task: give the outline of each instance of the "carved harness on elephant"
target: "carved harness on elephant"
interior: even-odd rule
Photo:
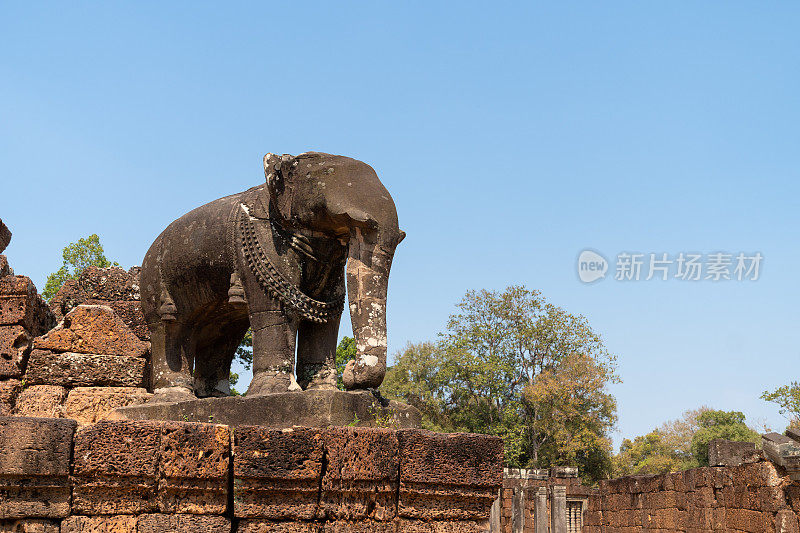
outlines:
[[[344,294],[339,295],[333,300],[325,302],[314,299],[304,293],[281,273],[271,262],[259,240],[257,232],[250,215],[244,205],[240,204],[238,210],[238,220],[237,227],[244,257],[250,269],[263,289],[271,295],[276,297],[285,305],[295,310],[305,319],[321,323],[326,322],[332,317],[338,316],[342,312],[344,301]]]

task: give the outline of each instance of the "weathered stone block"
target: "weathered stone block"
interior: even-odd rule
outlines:
[[[487,519],[493,502],[502,483],[503,443],[499,438],[473,434],[443,434],[420,430],[404,430],[398,432],[400,455],[399,516],[405,518],[418,518],[428,520],[452,519],[461,520]]]
[[[238,522],[237,533],[323,533],[324,529],[323,525],[319,523],[298,521],[273,521],[257,519],[245,519]]]
[[[21,392],[17,398],[14,414],[19,416],[53,418],[59,418],[63,417],[63,403],[67,396],[67,392],[66,388],[55,385],[34,385],[28,387]]]
[[[145,321],[140,301],[130,301],[122,300],[105,302],[107,301],[90,299],[85,302],[88,305],[105,305],[111,308],[115,313],[130,329],[139,339],[146,341],[150,341],[150,332]]]
[[[323,437],[328,466],[322,481],[321,511],[328,519],[345,520],[362,520],[368,518],[387,522],[395,517],[399,476],[399,446],[396,431],[376,428],[334,427],[324,430]]]
[[[65,417],[75,419],[81,426],[95,423],[103,419],[111,412],[118,407],[144,403],[153,396],[145,388],[131,387],[77,387],[69,392],[63,410]]]
[[[333,522],[326,522],[320,530],[325,533],[395,533],[407,531],[406,529],[398,529],[398,523],[394,521],[386,522],[367,520],[350,521],[338,520]],[[418,531],[412,528],[407,530],[409,531]],[[425,529],[424,531],[434,531]],[[466,532],[471,530],[462,530]]]
[[[658,491],[660,492],[644,493],[642,500],[642,507],[653,509],[678,507],[679,508],[684,508],[686,503],[686,494],[681,492],[671,491]]]
[[[400,519],[397,532],[408,533],[484,533],[490,530],[487,522],[480,521],[438,521],[430,522],[418,520],[414,520]],[[525,530],[527,533],[528,529],[526,526]]]
[[[205,398],[175,403],[154,403],[146,405],[121,408],[115,412],[119,419],[134,420],[166,420],[200,422],[208,422],[210,418],[215,423],[232,426],[251,425],[269,426],[275,428],[347,426],[357,417],[361,426],[374,428],[377,424],[375,413],[376,399],[369,391],[309,390],[266,394],[262,396]],[[420,428],[422,415],[416,408],[393,401],[390,407],[402,421],[401,428]]]
[[[731,441],[723,439],[714,439],[709,444],[709,448],[708,452],[709,458],[709,466],[735,466],[743,464],[746,456],[752,455],[755,451],[755,444],[750,442],[743,442]]]
[[[600,511],[586,511],[584,515],[584,525],[589,526],[601,526],[602,514]]]
[[[49,306],[54,315],[59,323],[64,317],[67,314],[79,305],[85,303],[88,297],[81,287],[77,280],[66,280],[56,294],[49,300]]]
[[[0,378],[17,378],[22,376],[32,344],[32,337],[23,326],[17,325],[11,326],[0,326]]]
[[[628,509],[622,509],[618,510],[610,510],[602,513],[607,525],[613,528],[634,527],[641,526],[641,522],[639,519],[639,512]],[[660,527],[654,524],[650,527]],[[651,514],[646,513],[648,517]]]
[[[85,386],[132,387],[143,387],[145,383],[145,371],[146,361],[142,358],[137,357],[106,355],[93,355],[69,353],[54,353],[44,350],[34,349],[30,356],[25,377],[29,384],[45,384],[60,385],[70,387]]]
[[[35,286],[30,279],[24,276],[7,276],[0,278],[0,325],[20,325],[33,335],[40,335],[50,329],[55,324],[55,318],[50,309],[38,294]]]
[[[793,480],[800,480],[800,443],[793,439],[787,436],[775,433],[769,433],[762,436],[762,448],[767,458],[787,471]]]
[[[567,478],[578,478],[578,471],[577,467],[561,466],[555,466],[550,468],[550,472],[549,473],[550,477],[562,479]]]
[[[0,218],[0,252],[3,252],[9,244],[11,240],[12,234],[8,228],[3,222]]]
[[[15,401],[22,388],[21,382],[18,380],[5,380],[0,382],[0,416],[8,416],[12,415],[14,409]]]
[[[800,533],[800,525],[798,522],[797,514],[791,510],[786,509],[777,512],[775,516],[774,529],[775,533]]]
[[[50,306],[59,321],[74,308],[85,303],[100,302],[107,303],[123,301],[139,301],[139,267],[133,267],[127,272],[117,267],[112,267],[105,269],[94,267],[86,268],[78,280],[69,280],[65,282],[57,293],[50,301]]]
[[[683,474],[684,482],[688,490],[694,490],[705,487],[714,487],[714,468],[708,467],[702,467],[684,471]]]
[[[11,268],[5,255],[0,255],[0,278],[13,275],[13,269]]]
[[[0,533],[59,533],[60,528],[58,523],[50,520],[34,519],[24,519],[26,520],[4,521],[0,521]]]
[[[725,509],[725,519],[726,527],[730,530],[734,530],[761,533],[770,530],[774,525],[774,518],[772,514],[746,509]]]
[[[232,528],[230,520],[222,516],[211,516],[184,514],[145,514],[138,517],[138,533],[230,533]]]
[[[75,439],[74,486],[73,506],[76,512],[88,514],[134,513],[223,514],[227,511],[230,450],[230,430],[225,426],[207,424],[168,422],[116,422],[102,421],[79,430]]]
[[[687,511],[687,520],[686,525],[688,530],[708,530],[712,529],[713,522],[712,515],[712,508],[690,507]]]
[[[0,519],[30,518],[61,518],[70,514],[70,498],[69,475],[72,440],[76,425],[72,420],[17,417],[0,417]]]
[[[157,512],[157,470],[160,448],[161,427],[159,423],[147,422],[112,422],[102,421],[95,425],[84,427],[76,433],[74,446],[73,489],[73,512],[91,515],[99,514],[144,513]]]
[[[117,516],[72,516],[62,521],[60,533],[137,533],[137,517],[130,515],[119,515]]]
[[[85,354],[95,354],[140,357],[145,355],[148,349],[148,344],[136,337],[123,321],[110,307],[103,305],[80,305],[65,316],[59,325],[44,335],[34,340],[34,348],[59,352],[69,352]]]
[[[671,509],[655,509],[642,512],[642,522],[641,526],[648,530],[660,529],[676,531],[677,530],[685,530],[686,512],[673,508]],[[632,527],[634,524],[630,524]]]
[[[234,515],[238,518],[267,518],[275,520],[309,520],[315,516],[322,472],[323,442],[320,430],[311,428],[275,429],[259,426],[238,426],[234,433]]]
[[[107,301],[131,301],[140,300],[139,279],[139,267],[133,267],[128,272],[119,267],[102,268],[91,266],[83,271],[78,280],[89,299],[95,299]]]
[[[713,469],[725,475],[725,485],[748,486],[757,486],[772,487],[780,485],[783,481],[774,464],[766,461],[761,463],[747,464],[733,467]]]
[[[161,460],[159,488],[159,508],[160,512],[200,514],[223,514],[227,511],[229,468],[231,445],[230,430],[227,426],[195,423],[163,422],[159,454]]]
[[[603,510],[613,510],[632,509],[642,506],[638,503],[640,494],[612,493],[607,495],[602,502]]]
[[[794,483],[786,487],[785,491],[786,499],[788,503],[795,512],[800,513],[800,484]]]

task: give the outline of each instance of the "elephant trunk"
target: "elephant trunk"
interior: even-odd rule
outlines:
[[[379,231],[364,233],[357,226],[351,233],[349,249],[349,258],[346,271],[348,300],[354,336],[357,348],[356,359],[348,362],[342,376],[345,387],[349,390],[355,389],[376,388],[381,384],[385,376],[387,360],[387,331],[386,308],[389,273],[394,252],[402,234],[382,235]]]

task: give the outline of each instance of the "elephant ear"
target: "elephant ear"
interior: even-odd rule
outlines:
[[[294,190],[291,177],[296,163],[295,158],[287,153],[281,156],[273,154],[266,154],[264,158],[264,169],[271,202],[278,211],[282,219],[289,220],[292,215],[292,205]]]

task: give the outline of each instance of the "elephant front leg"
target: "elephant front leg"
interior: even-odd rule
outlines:
[[[247,392],[247,396],[255,396],[301,389],[294,378],[294,359],[298,322],[280,310],[271,310],[252,313],[250,317],[251,326],[253,331],[253,377]]]
[[[340,316],[330,318],[326,323],[318,323],[306,321],[301,322],[298,335],[297,364],[297,380],[303,389],[326,389],[331,390],[337,388],[337,371],[335,358]]]

